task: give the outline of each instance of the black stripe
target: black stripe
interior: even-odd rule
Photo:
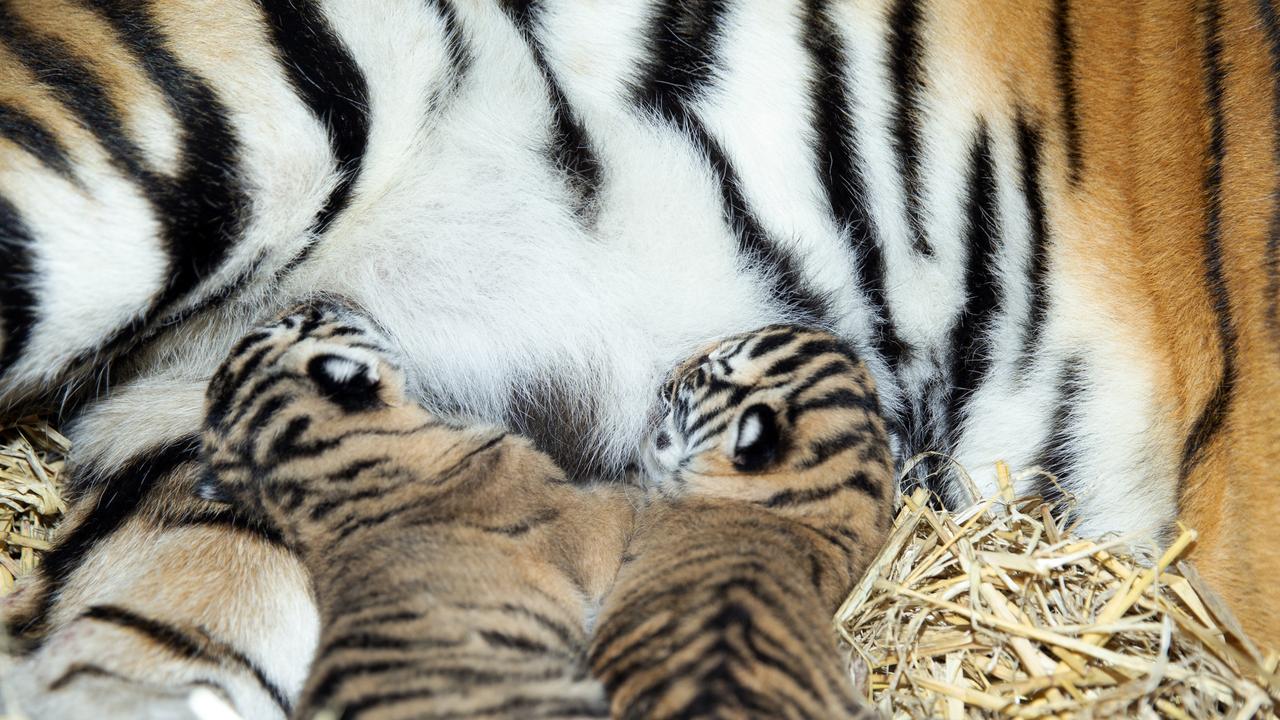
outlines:
[[[153,486],[184,464],[196,462],[199,450],[199,437],[191,436],[139,454],[111,475],[96,482],[104,488],[90,514],[73,528],[66,529],[56,544],[43,558],[41,573],[46,580],[40,587],[41,595],[31,616],[8,618],[8,628],[11,638],[29,634],[36,646],[43,642],[47,616],[62,589],[96,545],[110,536],[133,516]],[[78,486],[71,490],[83,489],[90,473],[81,471]]]
[[[112,605],[95,605],[88,608],[80,617],[92,619],[127,628],[144,636],[175,654],[188,659],[209,659],[205,649],[206,642],[192,637],[175,627],[163,622],[142,616],[124,608]]]
[[[897,334],[884,288],[886,265],[874,225],[866,206],[867,196],[853,131],[851,114],[854,98],[846,80],[847,67],[844,43],[827,15],[828,0],[807,0],[806,5],[804,42],[815,67],[815,74],[810,83],[810,99],[817,138],[816,153],[817,169],[832,211],[843,232],[847,233],[857,261],[860,287],[871,309],[875,350],[892,369],[898,367],[909,350]]]
[[[566,175],[570,189],[576,196],[576,212],[582,218],[590,218],[594,210],[601,181],[601,169],[586,130],[574,113],[547,59],[543,45],[537,34],[538,26],[537,14],[542,10],[540,0],[505,0],[502,4],[530,49],[532,57],[546,85],[552,113],[552,137],[549,153],[553,161]]]
[[[510,524],[499,526],[472,526],[487,532],[513,537],[517,537],[526,534],[532,530],[557,520],[561,515],[561,511],[555,508],[548,508]]]
[[[1060,100],[1061,123],[1065,142],[1068,168],[1068,179],[1072,185],[1078,184],[1082,175],[1083,161],[1077,94],[1074,71],[1074,57],[1076,46],[1071,29],[1069,0],[1055,0],[1053,10],[1053,29],[1055,46],[1054,65],[1056,83]]]
[[[104,90],[105,85],[82,59],[78,58],[66,44],[56,38],[40,34],[15,13],[7,2],[0,2],[0,40],[32,74],[76,119],[83,128],[93,134],[116,168],[137,183],[150,204],[158,208],[162,201],[162,180],[145,166],[141,149],[128,138],[121,118]]]
[[[864,427],[811,443],[808,448],[810,453],[798,466],[800,470],[808,470],[824,463],[835,455],[864,443],[868,443],[873,441],[874,436],[868,427]]]
[[[761,503],[766,507],[772,508],[814,502],[826,499],[842,491],[849,490],[855,490],[875,499],[881,499],[882,495],[881,489],[871,481],[864,471],[859,470],[841,481],[830,485],[801,490],[793,489],[779,491]]]
[[[12,105],[0,101],[0,137],[6,137],[37,159],[50,169],[69,180],[74,180],[74,172],[65,150],[58,138],[33,117]]]
[[[971,162],[967,184],[967,216],[965,285],[966,299],[951,330],[951,385],[947,394],[947,420],[948,442],[938,443],[939,447],[954,448],[965,419],[967,406],[989,372],[993,350],[992,324],[1003,302],[998,280],[997,255],[999,240],[999,216],[996,175],[988,129],[982,124],[971,152]]]
[[[926,256],[933,256],[933,249],[925,235],[920,204],[923,192],[920,174],[922,135],[920,126],[921,98],[924,86],[922,57],[923,43],[919,34],[923,16],[922,0],[897,0],[889,19],[890,36],[889,67],[893,94],[891,131],[903,184],[908,222],[912,232],[913,249]]]
[[[129,680],[118,674],[107,670],[97,665],[85,663],[73,663],[59,676],[47,685],[47,692],[57,692],[73,682],[83,677],[104,678],[119,680],[129,682]]]
[[[347,681],[364,676],[375,676],[400,670],[414,669],[415,662],[408,660],[383,660],[344,664],[340,663],[329,663],[323,674],[318,675],[313,674],[307,684],[309,691],[304,698],[304,702],[309,708],[323,708],[331,698],[338,694]],[[348,705],[344,710],[344,717],[359,717],[352,712],[352,706]]]
[[[171,262],[169,282],[151,309],[162,309],[185,295],[220,267],[238,236],[249,214],[249,199],[240,179],[238,158],[242,152],[225,108],[210,85],[176,58],[164,34],[145,6],[131,0],[95,0],[93,6],[116,31],[122,45],[131,51],[141,67],[164,96],[179,125],[182,164],[178,176],[163,197],[160,217]]]
[[[865,392],[859,392],[846,388],[840,388],[814,399],[798,404],[791,405],[788,410],[789,421],[793,423],[800,415],[814,410],[825,409],[861,409],[873,414],[879,411],[877,399],[873,394]]]
[[[446,50],[449,56],[451,68],[450,81],[447,86],[450,92],[457,90],[462,80],[470,69],[473,60],[465,39],[463,31],[454,6],[451,0],[428,0],[429,4],[435,9],[444,24],[445,32]]]
[[[1016,120],[1019,170],[1022,192],[1027,205],[1030,234],[1030,263],[1028,268],[1027,287],[1030,302],[1027,320],[1023,330],[1021,353],[1019,361],[1020,370],[1025,375],[1029,373],[1042,336],[1050,299],[1048,282],[1051,246],[1041,179],[1041,163],[1042,135],[1020,112]]]
[[[756,270],[771,280],[771,298],[799,322],[819,325],[829,314],[829,301],[807,288],[796,259],[789,251],[772,241],[746,202],[739,177],[722,146],[714,139],[687,105],[709,88],[718,59],[716,54],[726,9],[724,0],[701,0],[692,3],[681,0],[665,0],[656,15],[649,36],[654,53],[648,64],[644,78],[635,87],[635,102],[645,111],[663,118],[672,128],[684,133],[707,161],[715,177],[719,179],[724,220],[734,233],[744,267]]]
[[[849,360],[853,363],[857,363],[857,356],[854,351],[838,339],[816,339],[807,341],[778,360],[764,371],[763,377],[768,378],[791,373],[810,362],[815,358],[824,354],[837,354]]]
[[[477,631],[477,635],[489,645],[498,648],[516,650],[521,652],[548,655],[564,655],[568,653],[562,648],[553,648],[542,642],[530,638],[519,636],[496,630],[486,630],[482,629]]]
[[[335,218],[349,203],[353,187],[359,176],[367,146],[369,130],[368,89],[364,75],[347,49],[335,33],[315,0],[258,0],[267,21],[273,42],[292,85],[312,112],[326,127],[340,179],[315,218],[313,227],[317,234],[323,234]]]
[[[1267,39],[1270,61],[1272,102],[1273,144],[1272,172],[1277,182],[1272,195],[1272,213],[1265,252],[1264,268],[1267,274],[1267,280],[1264,301],[1267,325],[1277,353],[1280,353],[1280,20],[1270,0],[1258,0],[1257,4],[1259,16]]]
[[[369,132],[367,84],[360,69],[329,25],[313,0],[258,0],[273,32],[272,38],[291,85],[307,105],[312,114],[325,125],[339,178],[337,183],[313,219],[310,230],[321,235],[348,204],[361,170]],[[260,255],[243,271],[196,303],[167,317],[163,323],[142,334],[132,327],[119,334],[109,345],[145,346],[170,328],[183,326],[193,317],[220,308],[251,280],[261,275],[265,257]],[[312,241],[274,273],[269,285],[275,285],[304,262],[316,246]],[[452,11],[445,0],[438,0],[447,26],[451,27]],[[450,42],[451,55],[456,55],[456,43]],[[88,358],[77,358],[79,364]]]
[[[36,318],[37,299],[33,287],[37,280],[32,256],[35,240],[17,210],[4,196],[0,195],[0,378],[15,363],[27,344]]]
[[[751,348],[747,358],[754,360],[768,353],[778,349],[788,344],[797,338],[798,334],[796,329],[787,327],[756,338],[755,344]]]
[[[206,636],[194,637],[178,628],[158,620],[140,615],[123,607],[112,605],[96,605],[88,608],[80,617],[93,619],[126,628],[146,637],[183,658],[221,665],[223,661],[228,661],[249,672],[286,716],[291,713],[291,704],[286,694],[265,676],[264,671],[242,653],[230,646]]]
[[[1072,446],[1075,426],[1079,421],[1077,411],[1085,386],[1085,362],[1082,356],[1070,356],[1063,361],[1056,389],[1057,400],[1043,446],[1037,455],[1035,463],[1053,475],[1058,484],[1045,477],[1035,478],[1035,490],[1038,495],[1051,505],[1059,505],[1071,488],[1070,479],[1073,473],[1075,458]]]
[[[285,543],[283,537],[278,529],[244,517],[230,509],[223,509],[178,518],[171,523],[169,527],[206,526],[229,532],[248,534],[272,545],[284,547]]]
[[[1204,7],[1204,88],[1210,125],[1208,153],[1209,163],[1202,183],[1206,200],[1205,225],[1203,233],[1205,282],[1217,320],[1217,330],[1222,366],[1220,377],[1186,439],[1180,470],[1180,479],[1184,482],[1203,457],[1203,451],[1223,427],[1230,409],[1237,372],[1236,362],[1237,332],[1233,322],[1222,257],[1222,178],[1226,152],[1226,122],[1223,104],[1226,70],[1222,62],[1222,40],[1220,36],[1220,10],[1216,0],[1209,0]]]
[[[213,91],[202,79],[178,61],[146,7],[129,0],[96,0],[89,6],[101,15],[164,97],[178,124],[181,165],[177,178],[162,177],[149,169],[138,147],[129,139],[102,82],[65,45],[53,38],[40,36],[5,7],[0,5],[0,40],[5,43],[98,140],[116,167],[136,184],[155,210],[170,263],[167,279],[140,318],[116,329],[110,337],[74,358],[69,367],[97,364],[141,343],[143,329],[161,312],[183,297],[220,268],[249,215],[249,199],[239,179],[238,160],[240,149],[224,108]],[[212,291],[213,296],[225,293],[225,288]]]

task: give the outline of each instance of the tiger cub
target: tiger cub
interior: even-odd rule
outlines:
[[[650,445],[652,485],[646,497],[625,488],[571,486],[551,460],[523,439],[495,429],[451,425],[404,398],[404,379],[385,340],[357,313],[330,304],[302,308],[244,338],[212,380],[208,395],[201,494],[232,504],[280,535],[311,573],[323,627],[314,664],[293,716],[307,718],[327,709],[339,717],[858,717],[864,714],[830,630],[830,615],[880,543],[886,530],[891,477],[887,444],[867,372],[848,350],[826,333],[779,326],[725,340],[673,372],[667,395],[669,414]],[[588,626],[597,606],[601,618],[593,638]]]
[[[820,718],[875,716],[852,692],[849,668],[834,647],[831,616],[887,537],[893,491],[892,461],[873,383],[864,365],[847,345],[828,333],[790,326],[774,326],[722,340],[677,369],[663,389],[667,412],[647,449],[646,463],[659,495],[642,512],[623,567],[605,602],[590,649],[592,671],[608,688],[615,717]]]
[[[231,503],[278,533],[310,572],[321,621],[321,634],[312,669],[292,716],[309,719],[325,709],[342,718],[478,717],[537,718],[608,717],[602,687],[585,671],[586,609],[599,599],[617,572],[633,511],[623,492],[602,488],[581,489],[568,483],[558,467],[521,437],[486,427],[461,427],[440,421],[404,396],[404,378],[387,344],[363,317],[331,303],[302,308],[245,337],[214,376],[207,394],[202,495]]]

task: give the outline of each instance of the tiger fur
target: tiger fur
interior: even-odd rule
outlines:
[[[629,557],[605,601],[591,647],[591,668],[609,690],[615,718],[793,718],[876,717],[851,696],[849,664],[834,661],[831,617],[888,535],[892,507],[893,466],[872,380],[856,354],[830,333],[779,325],[722,340],[674,373],[665,393],[670,409],[648,449],[660,500],[645,507],[628,548]]]
[[[597,603],[617,571],[631,524],[632,505],[619,489],[575,487],[554,463],[525,439],[498,428],[451,426],[404,397],[404,380],[389,348],[359,315],[332,306],[308,307],[246,337],[211,381],[204,443],[207,474],[201,492],[244,510],[248,518],[276,531],[308,570],[317,600],[321,629],[316,658],[292,716],[309,719],[325,709],[342,718],[608,718],[603,690],[585,671],[586,610]]]
[[[1269,531],[1280,504],[1280,62],[1280,15],[1273,0],[777,0],[621,0],[607,4],[561,0],[0,0],[0,419],[47,411],[71,437],[71,510],[47,565],[4,605],[4,621],[25,652],[14,677],[55,681],[71,668],[120,667],[115,675],[81,673],[46,702],[137,717],[196,682],[235,686],[256,717],[281,716],[278,698],[299,693],[318,623],[301,568],[276,539],[190,493],[207,381],[239,336],[307,296],[338,294],[365,308],[401,350],[412,398],[452,421],[495,423],[528,436],[576,481],[616,480],[637,465],[665,371],[710,339],[782,321],[824,327],[853,345],[873,374],[897,462],[934,450],[968,467],[980,493],[996,492],[996,461],[1050,473],[1015,473],[1015,492],[1061,503],[1083,536],[1119,532],[1159,546],[1182,520],[1200,533],[1191,558],[1261,643],[1280,645],[1279,550]],[[954,508],[971,498],[955,475],[927,461],[906,478]],[[190,640],[186,654],[155,651],[150,639],[160,627]],[[236,588],[215,600],[203,587]]]
[[[830,333],[778,326],[724,340],[673,374],[668,421],[653,449],[655,487],[646,499],[632,487],[575,487],[545,454],[503,429],[446,424],[407,399],[393,352],[362,317],[337,305],[307,306],[244,338],[210,383],[201,494],[244,510],[246,518],[276,532],[308,569],[319,607],[321,630],[316,659],[293,716],[305,719],[327,709],[339,717],[610,717],[658,718],[727,717],[871,718],[854,693],[848,665],[834,648],[830,617],[883,539],[890,515],[892,464],[871,381],[857,357]],[[592,676],[587,673],[588,619],[599,606],[600,628],[589,641]]]

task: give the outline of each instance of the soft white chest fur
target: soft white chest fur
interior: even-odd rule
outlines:
[[[613,468],[633,459],[648,424],[660,377],[671,364],[712,338],[789,318],[770,299],[762,269],[746,264],[726,216],[722,178],[688,131],[639,108],[633,100],[651,9],[648,2],[545,4],[537,30],[546,59],[601,168],[599,190],[585,213],[548,151],[553,123],[549,89],[521,32],[500,9],[462,1],[454,6],[468,63],[458,72],[447,53],[446,18],[422,0],[330,1],[326,14],[368,81],[369,140],[348,206],[301,266],[276,283],[269,273],[308,241],[307,224],[337,181],[323,128],[278,81],[276,67],[247,53],[238,72],[209,78],[232,105],[254,199],[252,221],[222,276],[232,277],[259,253],[268,257],[259,278],[216,314],[178,328],[134,363],[135,377],[89,409],[74,428],[81,460],[110,466],[138,448],[196,429],[205,379],[234,338],[256,319],[303,295],[332,291],[360,303],[404,347],[418,394],[441,408],[517,425],[532,405],[551,403],[537,423],[552,439],[590,427],[574,448]],[[736,170],[739,192],[772,240],[793,253],[806,286],[828,299],[831,324],[867,354],[888,413],[900,414],[913,403],[936,412],[928,388],[942,380],[950,328],[964,301],[964,184],[980,111],[966,90],[931,91],[924,97],[923,225],[936,251],[931,258],[911,253],[899,173],[890,146],[883,12],[847,4],[831,10],[849,48],[847,73],[870,214],[886,257],[885,293],[903,338],[919,350],[895,373],[871,350],[869,303],[857,283],[858,256],[832,213],[818,179],[808,84],[814,68],[800,41],[800,13],[790,3],[741,4],[730,12],[717,52],[724,68],[688,109]],[[1173,470],[1157,457],[1150,368],[1107,315],[1105,298],[1093,297],[1058,264],[1050,280],[1053,312],[1033,363],[1019,365],[1016,351],[1028,313],[1028,210],[1018,184],[1010,117],[980,117],[990,132],[1003,249],[995,258],[1008,295],[991,327],[993,358],[962,427],[951,429],[954,453],[991,492],[996,459],[1020,468],[1035,461],[1051,429],[1065,363],[1074,356],[1087,380],[1072,411],[1073,473],[1086,532],[1149,530],[1167,524],[1174,511]],[[62,301],[87,307],[96,301],[85,293]],[[938,78],[956,78],[957,69],[937,66]],[[85,269],[59,270],[69,282]]]

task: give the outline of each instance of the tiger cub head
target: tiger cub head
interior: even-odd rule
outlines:
[[[722,339],[676,368],[661,389],[666,412],[647,444],[644,461],[651,480],[669,494],[691,493],[765,503],[771,507],[816,502],[851,492],[885,507],[892,496],[892,459],[872,377],[853,349],[829,332],[800,326],[776,325]]]
[[[394,427],[422,420],[412,412],[397,412],[406,406],[404,377],[385,338],[365,317],[340,303],[326,300],[299,305],[243,337],[216,371],[207,390],[203,445],[204,471],[195,491],[204,499],[232,503],[244,516],[277,527],[312,488],[309,479],[347,436],[361,429]]]

